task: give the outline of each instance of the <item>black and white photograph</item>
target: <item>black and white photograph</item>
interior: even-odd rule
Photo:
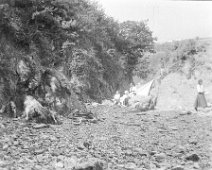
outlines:
[[[95,0],[0,0],[0,170],[212,170],[212,0]]]

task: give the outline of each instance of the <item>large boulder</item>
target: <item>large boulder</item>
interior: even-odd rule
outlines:
[[[80,113],[86,114],[87,110],[85,106],[79,99],[77,95],[74,91],[69,79],[62,71],[50,68],[46,68],[41,66],[35,61],[33,57],[29,56],[21,58],[17,64],[16,70],[17,74],[17,81],[14,85],[14,93],[5,91],[8,87],[3,78],[3,81],[4,86],[0,87],[0,99],[7,99],[3,96],[9,96],[8,101],[6,102],[1,102],[1,108],[0,112],[6,111],[8,109],[4,109],[8,105],[9,108],[16,108],[10,106],[10,103],[14,103],[20,116],[23,112],[27,119],[36,117],[40,119],[41,118],[43,122],[56,122],[54,115],[61,114],[67,116],[72,115],[76,110]]]
[[[103,167],[104,163],[100,160],[95,158],[91,158],[87,160],[79,163],[75,168],[77,170],[103,170]]]

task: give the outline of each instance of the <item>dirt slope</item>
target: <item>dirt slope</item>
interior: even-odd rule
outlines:
[[[204,84],[206,92],[206,97],[208,102],[212,104],[212,49],[212,39],[203,39],[198,43],[202,44],[206,47],[206,51],[204,52],[199,53],[193,57],[198,64],[193,68],[191,63],[189,62],[191,61],[186,61],[184,66],[180,71],[173,73],[168,74],[162,81],[160,88],[159,93],[157,108],[157,109],[162,110],[185,109],[193,109],[193,107],[196,95],[196,88],[197,82],[199,79],[203,79]],[[189,70],[190,69],[194,69],[192,73],[190,78],[188,78]]]
[[[170,110],[186,108],[192,108],[195,98],[196,93],[195,88],[196,83],[195,80],[187,80],[185,76],[178,73],[173,73],[169,75],[163,80],[159,89],[159,95],[158,100],[157,109],[164,110]]]

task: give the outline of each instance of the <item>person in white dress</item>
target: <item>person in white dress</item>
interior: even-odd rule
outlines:
[[[114,98],[113,101],[114,99],[114,104],[119,104],[120,102],[120,95],[119,91],[116,91],[115,96],[114,94]]]
[[[194,105],[195,111],[196,109],[196,112],[199,107],[202,108],[206,108],[207,106],[207,102],[205,96],[205,92],[203,84],[203,82],[201,79],[198,81],[197,88],[197,95]]]
[[[125,91],[125,93],[120,99],[120,104],[123,106],[127,106],[128,105],[129,97],[129,92],[127,91]]]

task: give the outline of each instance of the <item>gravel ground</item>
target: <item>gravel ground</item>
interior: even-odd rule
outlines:
[[[211,162],[212,154],[212,127],[211,123],[212,119],[212,114],[170,111],[154,111],[142,113],[131,110],[128,108],[122,108],[118,106],[100,106],[90,109],[100,118],[96,121],[86,121],[76,125],[72,120],[61,117],[59,119],[64,123],[60,125],[51,125],[47,126],[26,122],[22,120],[12,119],[0,117],[0,170],[20,170],[18,169],[34,170],[46,169],[52,170],[56,169],[79,170],[83,170],[82,163],[85,170],[91,170],[92,165],[94,170],[106,169],[111,170],[116,169],[147,170],[191,170],[195,169],[204,170],[212,170]],[[100,164],[99,168],[95,167],[94,163],[91,165],[94,160]]]

